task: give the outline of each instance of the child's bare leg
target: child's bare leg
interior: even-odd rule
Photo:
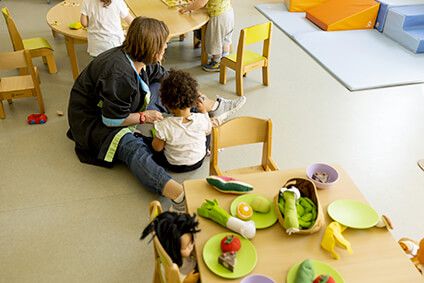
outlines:
[[[164,196],[172,200],[176,200],[182,193],[184,193],[182,185],[172,179],[170,179],[165,185],[162,192],[163,196]]]
[[[168,199],[172,200],[173,206],[172,204],[171,210],[176,212],[183,213],[186,211],[185,202],[185,197],[183,188],[181,184],[172,179],[170,179],[165,185],[162,192],[163,196],[167,197]]]

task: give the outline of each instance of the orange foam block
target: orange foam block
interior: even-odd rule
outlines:
[[[285,4],[289,12],[303,12],[310,8],[314,7],[324,2],[326,0],[284,0],[284,4]]]
[[[322,29],[326,31],[355,30],[353,29],[373,29],[378,13],[380,3],[373,0],[329,0],[315,7],[311,8],[306,11],[306,18],[307,18]]]

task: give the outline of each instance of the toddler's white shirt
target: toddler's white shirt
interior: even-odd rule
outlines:
[[[212,125],[211,121],[207,113],[193,113],[187,118],[191,121],[187,123],[183,123],[183,117],[168,117],[159,122],[155,122],[156,137],[166,142],[164,153],[169,163],[175,165],[194,165],[205,157],[206,153],[206,135],[211,134]]]
[[[89,21],[88,29],[88,53],[92,56],[96,56],[105,51],[117,46],[121,45],[124,39],[124,33],[121,24],[121,20],[129,15],[129,11],[128,8],[123,0],[113,0],[109,6],[103,8],[103,3],[99,0],[84,0],[81,7],[81,14],[87,16]]]

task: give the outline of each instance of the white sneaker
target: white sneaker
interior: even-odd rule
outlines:
[[[175,202],[171,200],[172,204],[169,209],[170,212],[174,212],[182,214],[187,212],[186,210],[185,199],[179,203],[175,203]]]
[[[238,98],[232,100],[223,98],[223,97],[218,96],[217,100],[219,104],[216,110],[209,112],[209,116],[216,119],[217,120],[219,125],[230,119],[245,103],[246,101],[246,97],[242,96]]]

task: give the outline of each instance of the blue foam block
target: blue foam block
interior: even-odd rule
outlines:
[[[376,28],[379,32],[383,32],[384,27],[388,12],[391,8],[398,6],[415,5],[424,4],[424,0],[378,0],[376,1],[380,2],[380,6],[375,25],[375,30]]]
[[[383,32],[391,38],[415,53],[424,53],[424,5],[412,5],[408,6],[402,6],[390,8],[386,20],[385,26]]]

